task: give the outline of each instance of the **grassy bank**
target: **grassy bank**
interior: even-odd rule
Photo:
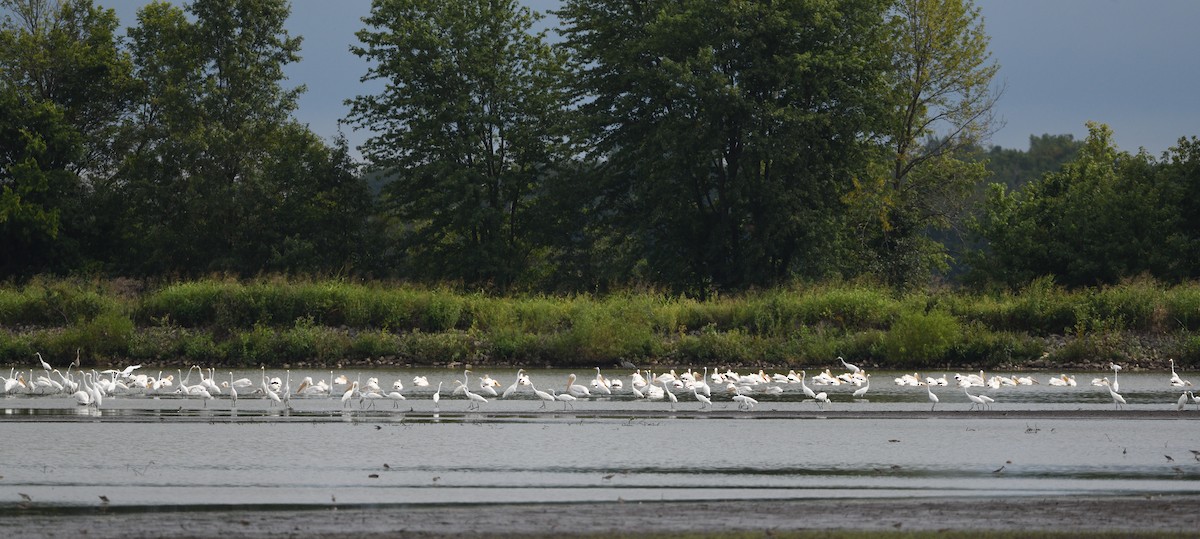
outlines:
[[[96,281],[41,279],[0,288],[0,362],[25,364],[37,350],[57,364],[81,351],[85,365],[130,362],[253,365],[364,363],[433,365],[460,362],[546,366],[610,366],[626,360],[635,364],[780,366],[825,364],[838,355],[875,368],[1077,368],[1117,361],[1136,367],[1162,366],[1170,356],[1185,367],[1200,364],[1200,284],[1169,286],[1145,279],[1105,288],[1069,291],[1040,280],[1018,292],[977,293],[945,291],[901,295],[876,286],[841,283],[790,287],[702,301],[653,293],[623,293],[599,297],[589,295],[504,297],[390,283],[355,283],[274,278],[250,281],[212,279],[151,286],[128,280]]]

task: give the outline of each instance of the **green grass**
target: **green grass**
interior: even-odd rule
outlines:
[[[1164,362],[1168,354],[1185,367],[1200,365],[1200,283],[1167,286],[1145,278],[1097,289],[1066,290],[1043,278],[1017,291],[972,292],[941,289],[904,295],[872,284],[834,282],[791,286],[700,300],[648,291],[630,291],[604,295],[521,295],[501,297],[453,289],[393,283],[268,277],[249,281],[213,278],[148,287],[138,283],[39,278],[23,284],[0,285],[0,363],[25,363],[35,350],[60,360],[73,358],[78,349],[86,361],[215,362],[236,365],[276,365],[295,362],[331,363],[385,359],[399,363],[438,364],[460,361],[582,367],[630,361],[639,364],[711,363],[754,366],[801,364],[840,356],[868,365],[901,369],[946,366],[986,368],[1048,360],[1053,364],[1088,364],[1134,356],[1133,337],[1152,335]]]

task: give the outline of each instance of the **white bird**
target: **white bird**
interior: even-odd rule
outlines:
[[[236,382],[233,378],[233,373],[229,371],[230,382],[228,387],[230,398],[231,403],[231,407],[236,407],[238,395]]]
[[[350,387],[346,390],[341,398],[341,401],[343,405],[343,408],[348,407],[351,400],[354,394],[358,389],[358,383],[359,382],[355,381],[351,383]]]
[[[498,396],[493,384],[494,380],[493,380],[485,375],[485,377],[479,378],[480,382],[480,388],[481,392],[485,393],[490,396],[494,397]]]
[[[413,379],[413,385],[420,387],[426,387],[430,385],[426,376],[415,376]]]
[[[1174,366],[1174,360],[1170,358],[1171,370],[1171,375],[1170,384],[1175,387],[1191,386],[1192,384],[1190,381],[1184,380],[1176,373]]]
[[[677,397],[664,382],[663,387],[665,394],[670,401],[671,405],[670,407],[673,412],[674,406],[678,401]]]
[[[977,405],[981,411],[986,404],[986,401],[978,396],[970,394],[967,388],[964,388],[964,392],[971,401],[973,403],[970,409],[974,409]]]
[[[861,372],[861,369],[855,365],[847,363],[840,355],[837,359],[843,364],[845,368],[851,372],[856,374]]]
[[[543,401],[540,408],[544,409],[546,406],[546,402],[554,402],[556,399],[554,395],[538,389],[530,383],[530,385],[534,392],[537,397]]]
[[[813,397],[817,402],[818,407],[821,408],[821,403],[831,404],[831,402],[826,392],[819,392]]]
[[[502,393],[501,398],[507,399],[509,397],[517,391],[523,380],[522,376],[524,373],[524,369],[519,369],[517,373],[516,379],[512,385],[510,386]]]
[[[432,396],[432,400],[434,404],[436,410],[439,406],[440,396],[440,392],[443,382],[439,381],[437,389]]]
[[[1104,382],[1107,388],[1111,398],[1113,399],[1115,407],[1119,409],[1127,403],[1123,396],[1116,392],[1108,382],[1107,378],[1104,378]]]
[[[567,393],[577,398],[588,397],[590,396],[590,391],[586,386],[575,384],[577,377],[574,373],[568,375]]]
[[[701,409],[708,408],[712,407],[712,402],[710,398],[697,392],[696,388],[694,386],[692,390],[694,396],[698,401],[702,403]]]
[[[862,397],[866,394],[870,387],[870,374],[865,374],[866,379],[865,386],[853,392],[853,397]]]
[[[488,401],[486,398],[476,393],[474,393],[464,388],[464,392],[471,403],[468,407],[469,410],[475,410],[479,409],[482,404],[486,404]]]
[[[599,367],[595,367],[596,371],[596,376],[590,384],[601,393],[608,394],[612,394],[607,379],[602,375]]]
[[[36,356],[39,360],[43,369],[49,373],[53,368],[44,360],[39,352],[35,352]]]
[[[1189,398],[1189,392],[1183,392],[1177,401],[1176,407],[1177,411],[1182,411],[1184,410]]]
[[[83,373],[83,383],[80,389],[74,392],[73,396],[79,406],[90,406],[92,403],[92,395],[87,382],[89,373]]]
[[[806,371],[801,370],[801,374],[800,379],[801,388],[805,395],[809,398],[815,399],[816,395],[814,391],[805,384]]]
[[[551,392],[554,397],[558,400],[564,402],[564,411],[568,406],[573,408],[573,402],[578,399],[574,396],[568,393],[558,394],[552,388]]]
[[[738,405],[739,409],[746,410],[752,410],[758,403],[758,401],[748,396],[739,393],[734,395],[732,398]]]
[[[928,399],[932,403],[931,407],[931,411],[933,411],[937,403],[939,403],[939,399],[936,394],[933,394],[930,388],[930,384],[926,382],[921,382],[921,384],[925,386],[927,390]]]

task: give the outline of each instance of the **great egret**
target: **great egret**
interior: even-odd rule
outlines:
[[[865,374],[866,380],[865,386],[861,388],[854,391],[852,395],[857,398],[862,397],[866,394],[870,387],[870,374]]]
[[[967,388],[964,388],[964,392],[968,398],[973,403],[970,409],[974,409],[977,405],[981,411],[986,404],[986,401],[978,396],[970,394]]]
[[[517,391],[522,381],[522,376],[524,373],[524,369],[519,369],[517,373],[516,379],[512,385],[511,385],[502,393],[501,398],[506,399]]]
[[[1179,376],[1175,370],[1174,365],[1174,360],[1170,358],[1171,370],[1171,375],[1170,384],[1175,387],[1191,386],[1192,384],[1190,381],[1184,380]]]
[[[673,412],[675,408],[675,405],[678,401],[677,397],[669,388],[665,382],[663,385],[663,389],[671,404],[670,407]]]
[[[533,390],[535,394],[539,399],[543,401],[540,409],[544,409],[546,406],[546,402],[554,402],[556,399],[554,395],[538,389],[531,383],[530,385]]]
[[[845,361],[843,357],[839,356],[837,359],[843,364],[846,369],[855,374],[862,372],[860,368],[853,364],[850,364]]]
[[[819,408],[822,408],[821,403],[831,404],[831,402],[826,392],[819,392],[813,397],[816,401]]]
[[[712,406],[712,402],[710,398],[697,392],[696,388],[694,386],[692,390],[694,396],[698,401],[702,403],[700,409],[709,408]]]
[[[1116,408],[1119,409],[1124,405],[1127,404],[1123,396],[1114,390],[1109,382],[1106,377],[1103,380],[1103,381],[1108,390]]]
[[[800,377],[800,382],[802,390],[808,398],[816,399],[816,393],[810,388],[805,384],[806,371],[802,370]]]
[[[237,399],[238,397],[236,381],[234,380],[232,371],[229,372],[230,382],[228,387],[231,403],[231,408],[236,407]]]
[[[350,387],[346,390],[341,398],[342,403],[344,408],[348,407],[352,398],[354,394],[358,389],[358,383],[359,382],[355,381],[351,383]]]
[[[554,397],[558,400],[564,402],[564,411],[569,405],[573,410],[573,402],[577,400],[576,397],[568,393],[558,394],[552,388],[551,392]]]
[[[925,386],[927,390],[928,400],[932,403],[931,407],[931,411],[933,411],[937,403],[939,403],[939,399],[936,394],[933,394],[930,388],[930,384],[926,382],[920,382],[920,384]]]
[[[433,395],[432,400],[435,406],[435,410],[439,408],[440,392],[443,382],[439,381],[437,389]]]
[[[737,393],[731,399],[738,403],[739,410],[752,410],[758,403],[758,401],[748,396]]]
[[[39,352],[35,352],[36,356],[39,360],[43,369],[49,373],[53,368],[44,360]]]
[[[1177,411],[1183,411],[1189,399],[1189,392],[1183,392],[1179,398],[1178,398],[1176,407]]]
[[[601,373],[600,367],[595,367],[596,372],[596,376],[593,380],[591,385],[598,390],[598,392],[606,394],[611,394],[611,390],[608,382]]]

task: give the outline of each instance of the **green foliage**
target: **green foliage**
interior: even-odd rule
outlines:
[[[584,202],[585,230],[604,230],[592,248],[611,255],[609,263],[634,278],[702,295],[716,291],[783,282],[795,275],[826,275],[834,266],[844,210],[840,198],[849,189],[849,178],[865,164],[864,133],[877,133],[885,104],[884,73],[890,64],[886,42],[885,2],[797,3],[677,1],[642,2],[634,9],[614,9],[603,2],[566,1],[558,14],[573,62],[572,85],[580,99],[578,121],[580,151],[593,159],[583,171],[589,191]]]
[[[992,111],[998,95],[990,87],[999,66],[991,60],[981,14],[970,0],[900,0],[893,3],[896,22],[890,42],[894,67],[887,75],[892,84],[887,121],[882,133],[886,141],[879,150],[878,163],[857,173],[853,191],[845,198],[852,208],[850,233],[857,237],[859,270],[900,288],[924,287],[932,276],[950,269],[946,248],[933,233],[950,229],[964,212],[970,195],[988,174],[983,163],[963,155],[992,131]]]
[[[977,230],[988,243],[987,250],[977,255],[973,264],[976,278],[1015,286],[1041,275],[1052,275],[1066,286],[1109,284],[1147,272],[1160,275],[1168,275],[1179,258],[1171,251],[1178,247],[1173,231],[1178,229],[1177,202],[1170,198],[1170,184],[1157,176],[1155,165],[1145,153],[1134,156],[1118,151],[1112,143],[1112,131],[1106,126],[1089,122],[1090,133],[1078,158],[1061,169],[1025,186],[1021,191],[1009,193],[997,185],[988,199]]]
[[[23,287],[0,287],[0,322],[8,329],[0,330],[0,361],[27,362],[34,351],[69,360],[79,349],[86,364],[122,358],[141,361],[278,365],[293,362],[333,363],[384,358],[402,363],[496,362],[581,367],[610,365],[626,360],[638,363],[710,363],[732,365],[820,365],[839,355],[868,364],[899,368],[955,365],[989,367],[1038,361],[1048,352],[1048,361],[1084,364],[1107,358],[1118,360],[1145,348],[1136,339],[1148,334],[1165,343],[1154,347],[1180,357],[1190,353],[1192,327],[1200,317],[1200,287],[1194,284],[1168,287],[1148,278],[1095,289],[1069,290],[1044,277],[1018,292],[982,294],[946,291],[898,296],[888,287],[844,283],[770,290],[703,301],[648,292],[590,296],[499,297],[409,286],[272,278],[254,282],[215,279],[169,285],[143,292],[113,283],[39,280]]]
[[[350,122],[375,134],[362,147],[364,154],[388,180],[383,190],[387,218],[396,221],[406,272],[428,278],[461,280],[506,288],[528,267],[542,184],[561,156],[561,114],[568,98],[559,90],[562,59],[545,41],[545,33],[532,33],[537,16],[514,0],[492,1],[466,0],[375,2],[365,28],[356,34],[363,44],[350,50],[372,64],[364,79],[387,82],[384,92],[351,99]]]
[[[950,351],[962,341],[963,331],[958,320],[948,312],[937,310],[926,312],[910,309],[902,312],[888,330],[882,342],[882,350],[890,363],[896,365],[925,365],[942,363]]]

